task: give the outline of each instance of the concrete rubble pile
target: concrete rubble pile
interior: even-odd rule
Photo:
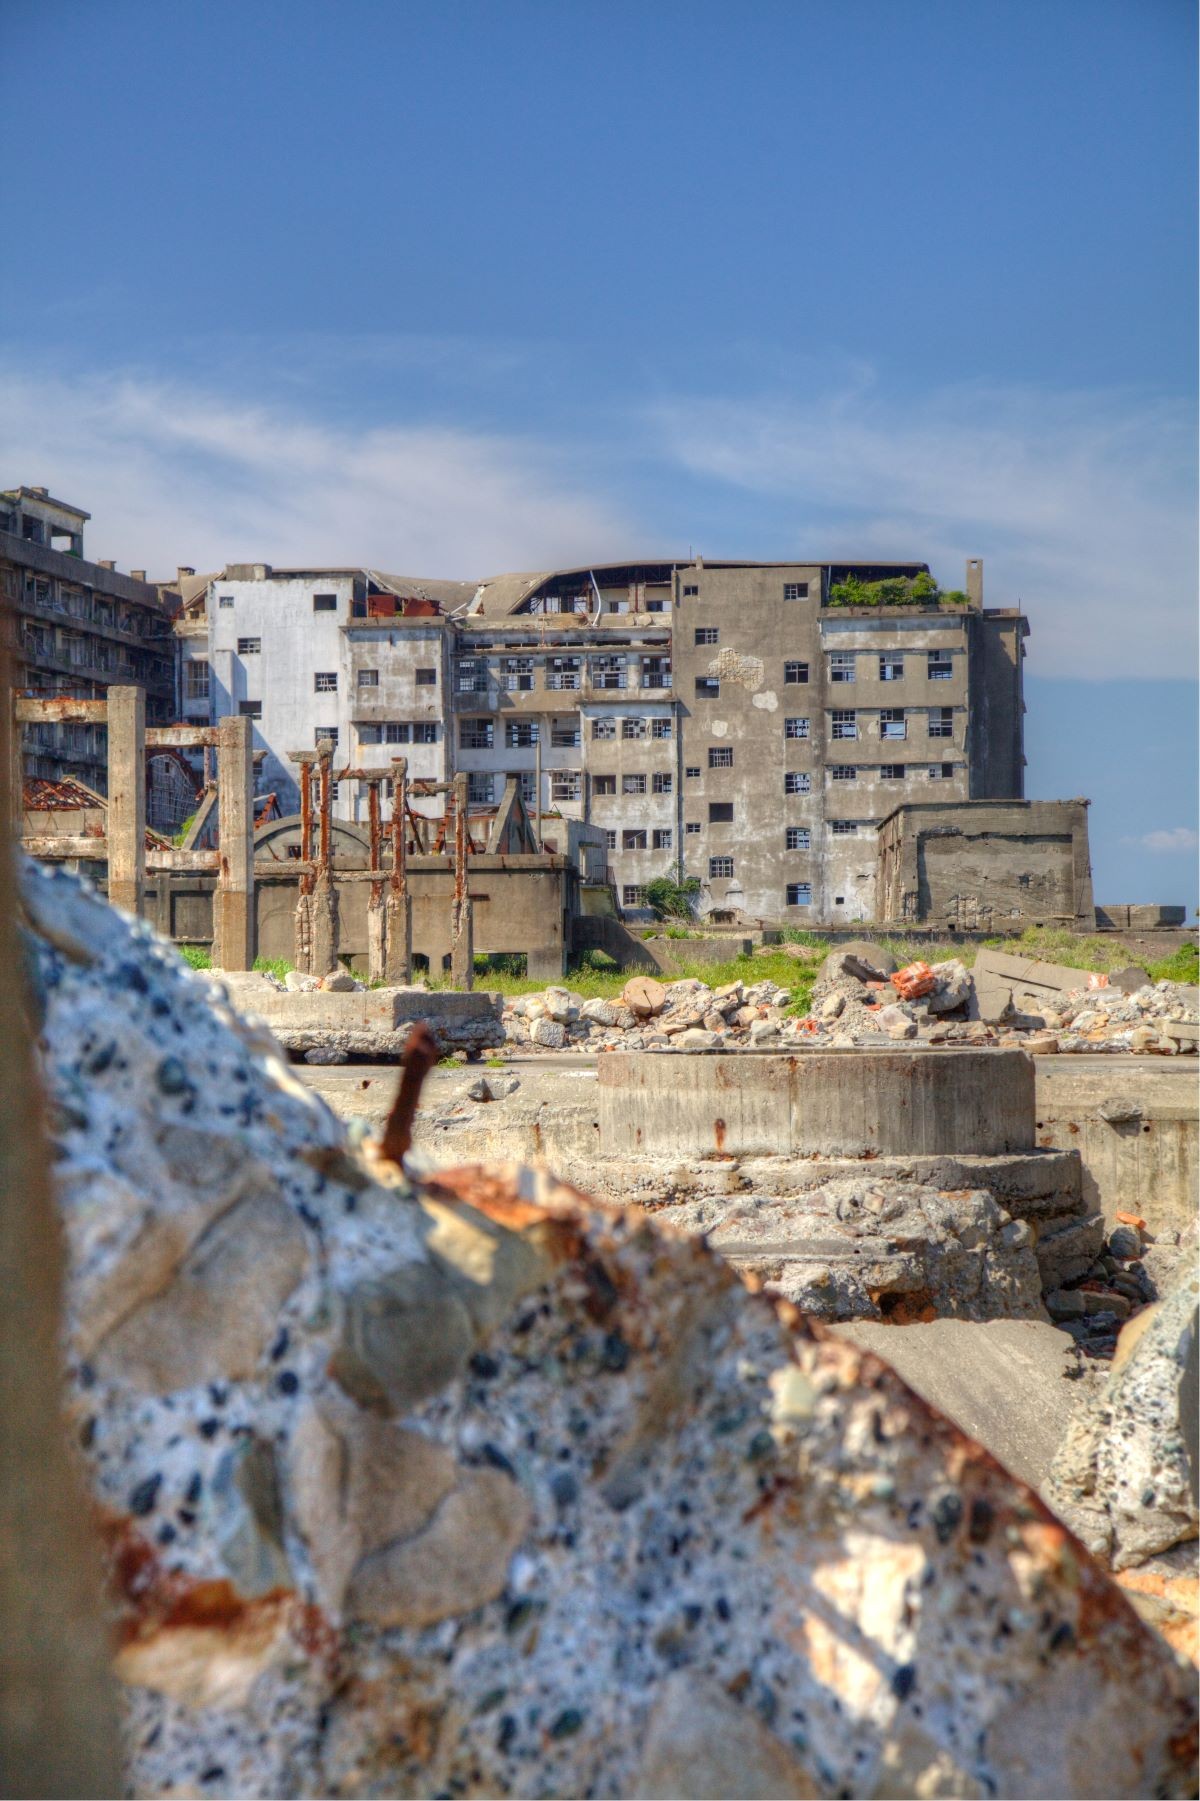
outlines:
[[[355,1158],[335,1116],[292,1078],[269,1036],[237,1017],[165,947],[62,875],[23,869],[28,959],[68,1254],[68,1416],[107,1544],[130,1791],[137,1795],[1187,1795],[1194,1785],[1194,1677],[1037,1498],[869,1354],[747,1288],[706,1245],[661,1231],[636,1209],[605,1209],[529,1167],[459,1171],[416,1186],[392,1164]]]
[[[1197,1050],[1198,991],[1179,983],[1145,981],[1133,989],[1087,986],[1083,972],[1071,971],[1079,986],[1046,990],[1037,1010],[1005,1003],[980,1018],[976,983],[970,970],[957,958],[931,964],[934,990],[922,998],[904,999],[892,984],[897,961],[885,948],[864,942],[839,947],[826,957],[813,989],[807,1017],[792,1017],[793,993],[768,980],[711,987],[692,977],[664,984],[651,977],[634,977],[618,999],[589,999],[560,986],[505,1002],[504,1035],[510,1046],[546,1051],[667,1050],[868,1046],[907,1041],[929,1045],[1020,1046],[1035,1054],[1061,1052],[1133,1052],[1170,1056]]]
[[[230,1001],[269,1030],[279,1045],[292,1056],[316,1064],[340,1064],[355,1060],[382,1061],[399,1059],[414,1024],[426,1025],[444,1053],[464,1052],[470,1058],[504,1044],[500,997],[488,992],[431,991],[425,984],[365,986],[340,969],[320,980],[291,971],[282,981],[268,972],[217,972],[216,988],[219,999]]]

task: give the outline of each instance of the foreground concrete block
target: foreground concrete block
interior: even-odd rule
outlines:
[[[1070,1335],[1038,1320],[995,1320],[986,1322],[940,1319],[927,1323],[891,1326],[863,1319],[839,1324],[831,1329],[884,1359],[918,1393],[1046,1498],[1052,1461],[1086,1392],[1088,1377],[1080,1375],[1080,1359]]]

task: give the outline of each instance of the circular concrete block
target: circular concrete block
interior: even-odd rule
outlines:
[[[797,1051],[793,1053],[709,1052],[653,1057],[618,1052],[603,1058],[598,1067],[600,1154],[699,1157],[746,1154],[855,1157],[956,1153],[990,1155],[1029,1151],[1034,1147],[1034,1068],[1022,1051],[896,1048]]]

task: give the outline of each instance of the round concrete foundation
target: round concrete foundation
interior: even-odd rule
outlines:
[[[705,1052],[659,1055],[614,1053],[599,1060],[599,1147],[602,1156],[817,1155],[847,1157],[968,1153],[985,1156],[1028,1151],[1035,1146],[1034,1064],[1021,1050],[851,1049],[795,1052]]]

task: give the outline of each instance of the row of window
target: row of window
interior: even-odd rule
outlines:
[[[314,592],[312,596],[312,612],[337,611],[338,597],[336,593]],[[231,592],[218,593],[217,600],[219,609],[233,609],[236,597]]]
[[[881,708],[879,715],[879,736],[886,740],[902,740],[906,738],[909,718],[912,711],[901,707]],[[835,739],[857,739],[860,735],[858,713],[856,709],[831,709],[831,736]],[[954,707],[945,706],[926,710],[927,731],[930,737],[953,737]]]
[[[858,656],[875,654],[849,651],[830,653],[830,681],[836,683],[852,683],[856,681]],[[925,651],[927,680],[949,680],[953,674],[953,654],[949,649]],[[905,654],[889,652],[878,655],[879,681],[895,681],[903,679],[905,672]],[[921,653],[910,653],[915,661]]]
[[[786,904],[790,906],[806,906],[812,904],[812,888],[809,882],[795,882],[786,884]],[[646,886],[641,884],[624,884],[622,888],[622,906],[626,908],[640,908],[646,905]],[[726,859],[730,864],[728,871],[715,871],[710,867],[710,876],[714,879],[729,879],[733,873],[731,860]]]
[[[788,600],[796,600],[807,598],[809,593],[809,583],[805,581],[783,583],[783,599]],[[699,584],[683,585],[682,593],[684,598],[699,597]]]
[[[673,790],[673,775],[669,772],[655,772],[650,778],[650,788],[647,787],[647,776],[642,773],[622,774],[620,792],[625,795],[645,795],[648,791],[657,794],[670,794]],[[595,797],[614,796],[617,791],[615,774],[600,774],[593,777],[592,790]]]
[[[856,782],[860,775],[868,779],[873,775],[884,781],[903,781],[914,777],[919,765],[883,764],[875,766],[830,765],[828,772],[830,780],[836,782]],[[943,762],[926,766],[926,775],[929,780],[953,780],[956,766],[951,762]]]
[[[636,660],[622,654],[592,654],[588,659],[588,677],[593,687],[603,690],[622,691],[626,690],[629,664],[635,660],[640,663],[640,686],[644,689],[670,690],[672,686],[672,664],[669,655],[645,655]],[[497,659],[499,685],[507,692],[530,692],[534,690],[537,661],[533,656],[510,656]],[[561,656],[544,660],[546,687],[554,691],[577,690],[583,685],[583,656]],[[487,692],[489,684],[488,664],[485,658],[458,659],[455,672],[455,691],[460,694]]]

